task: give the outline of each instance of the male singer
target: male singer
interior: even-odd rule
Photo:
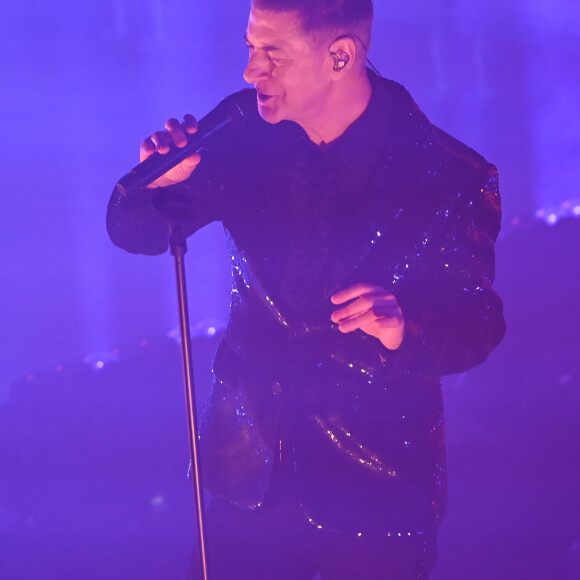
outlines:
[[[158,254],[167,250],[169,229],[179,225],[188,236],[215,219],[224,224],[232,261],[231,319],[214,361],[215,383],[201,424],[202,477],[213,498],[208,514],[209,572],[216,579],[343,579],[426,579],[434,562],[435,540],[445,501],[444,428],[439,377],[466,370],[484,361],[503,336],[502,302],[491,288],[494,272],[494,244],[501,220],[496,170],[478,154],[431,124],[402,87],[367,68],[373,10],[371,0],[253,0],[246,32],[249,60],[243,79],[255,87],[254,117],[211,136],[203,150],[186,159],[146,188],[124,195],[115,191],[109,204],[108,229],[113,242],[131,253]],[[141,158],[168,153],[170,143],[182,148],[197,124],[188,114],[181,123],[173,119],[141,144]]]

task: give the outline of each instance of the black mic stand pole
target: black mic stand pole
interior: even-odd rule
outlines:
[[[176,226],[172,230],[170,236],[170,250],[175,259],[180,327],[181,344],[188,423],[192,478],[194,490],[197,516],[197,528],[203,580],[208,580],[206,544],[206,537],[204,523],[204,514],[203,491],[201,485],[201,474],[196,419],[196,404],[194,387],[193,366],[186,285],[184,257],[187,251],[186,240],[180,227]]]

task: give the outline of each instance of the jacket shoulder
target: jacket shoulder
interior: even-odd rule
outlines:
[[[430,137],[432,153],[435,158],[448,164],[453,166],[453,169],[469,173],[482,178],[497,176],[497,170],[495,166],[486,160],[483,156],[467,145],[447,133],[435,125],[430,124]]]
[[[432,162],[446,163],[452,165],[454,169],[477,174],[497,174],[496,168],[477,152],[432,123],[419,107],[405,87],[398,83],[389,79],[375,78],[373,82],[374,89],[377,93],[381,106],[386,113],[384,117],[397,142],[397,146],[406,152],[413,149],[418,155],[421,150],[431,157]]]

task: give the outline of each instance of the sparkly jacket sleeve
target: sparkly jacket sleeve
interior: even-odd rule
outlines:
[[[413,248],[400,265],[400,277],[403,282],[397,294],[406,318],[406,335],[400,354],[403,359],[412,354],[415,361],[420,361],[419,370],[441,375],[465,371],[483,362],[502,339],[505,331],[502,301],[492,288],[495,270],[495,242],[500,228],[501,210],[496,168],[473,151],[433,126],[432,147],[435,151],[428,171],[422,183],[423,190],[431,199],[423,204],[430,208],[432,217],[423,223],[424,229],[418,234]]]
[[[210,179],[201,163],[187,181],[177,185],[158,189],[141,189],[125,197],[115,189],[109,201],[107,212],[107,229],[110,237],[114,244],[129,252],[150,255],[161,254],[168,250],[170,230],[179,225],[187,237],[205,225],[218,219],[219,196],[215,192]]]

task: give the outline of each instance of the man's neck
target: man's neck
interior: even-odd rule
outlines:
[[[330,98],[325,109],[325,115],[314,123],[310,125],[302,126],[312,142],[318,145],[332,142],[343,134],[365,111],[370,101],[372,94],[372,86],[365,71],[359,78],[355,79],[348,85],[339,87]]]

